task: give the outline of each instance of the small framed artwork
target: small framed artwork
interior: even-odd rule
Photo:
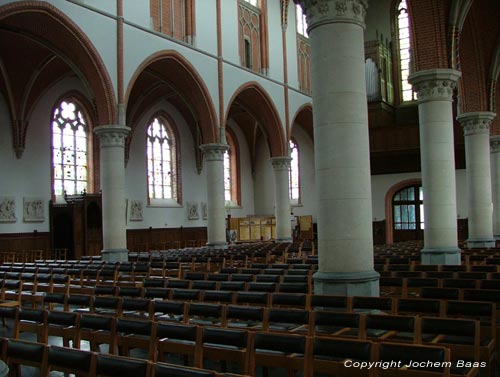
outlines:
[[[15,198],[13,197],[0,197],[0,222],[7,223],[12,223],[17,221],[17,219],[15,215],[16,210],[15,209]]]
[[[39,198],[35,198],[23,197],[23,222],[44,222],[44,204],[43,199]]]
[[[129,203],[129,220],[132,221],[143,221],[143,202],[139,200],[130,200]]]
[[[198,203],[196,202],[187,202],[187,209],[188,219],[191,220],[198,220],[199,218],[199,212]]]
[[[205,220],[209,219],[208,218],[208,210],[207,203],[205,202],[201,202],[202,219]]]

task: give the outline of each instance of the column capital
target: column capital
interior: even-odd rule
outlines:
[[[271,160],[272,166],[274,170],[289,170],[291,163],[292,158],[287,156],[278,156],[280,157],[275,157],[271,158]]]
[[[413,73],[409,76],[408,81],[413,87],[413,88],[418,94],[418,99],[419,103],[438,100],[445,101],[452,101],[452,96],[458,80],[461,76],[461,72],[450,69],[434,69],[430,70],[421,71]]]
[[[125,147],[125,140],[131,129],[129,127],[118,125],[102,125],[97,127],[92,131],[99,137],[101,147]]]
[[[224,155],[224,154],[229,148],[230,147],[226,144],[212,143],[208,144],[204,144],[199,146],[199,147],[202,151],[204,155],[204,159],[207,161],[223,161]]]
[[[463,128],[464,130],[464,136],[474,135],[479,134],[489,134],[490,127],[491,121],[495,118],[496,114],[491,112],[470,112],[468,113],[464,113],[456,117]]]
[[[368,4],[367,0],[299,0],[299,3],[302,7],[307,19],[308,27],[308,33],[316,27],[326,24],[339,22],[359,24],[364,30],[365,26],[365,17]]]
[[[500,135],[495,135],[490,137],[490,152],[493,153],[499,153],[500,151]]]

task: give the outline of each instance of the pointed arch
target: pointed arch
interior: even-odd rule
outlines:
[[[98,124],[115,124],[117,120],[116,100],[111,79],[103,61],[97,50],[85,33],[64,13],[54,6],[46,2],[36,1],[23,1],[13,3],[0,7],[0,22],[2,26],[3,32],[20,35],[19,30],[22,30],[22,36],[26,39],[61,59],[81,79],[93,98]],[[25,114],[12,114],[13,119],[22,119]],[[58,38],[53,38],[56,33]],[[43,29],[38,25],[44,25]],[[20,97],[15,100],[21,101]]]
[[[231,111],[235,106],[241,108],[251,114],[253,118],[257,121],[262,131],[266,137],[271,157],[288,156],[287,149],[286,137],[275,105],[266,91],[258,82],[249,82],[240,86],[234,93],[229,102],[226,112],[225,120],[227,122],[230,117]]]
[[[176,97],[177,103],[180,107],[180,112],[186,117],[196,142],[198,138],[198,131],[200,137],[199,144],[214,143],[218,141],[219,132],[215,108],[207,87],[200,75],[189,61],[176,50],[162,50],[146,58],[136,69],[128,85],[125,97],[125,103],[127,103],[127,116],[133,133],[138,121],[148,101],[144,100],[149,93],[162,88],[165,95],[167,90],[171,96]],[[152,76],[156,80],[151,80]]]

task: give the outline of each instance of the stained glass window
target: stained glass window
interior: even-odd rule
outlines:
[[[397,27],[399,48],[400,66],[402,101],[411,101],[416,99],[416,97],[411,84],[408,83],[408,77],[410,73],[411,56],[410,55],[411,50],[410,39],[410,24],[406,0],[401,0],[398,6],[397,15]]]
[[[306,37],[308,37],[307,28],[308,27],[305,14],[304,14],[301,6],[297,4],[296,7],[296,21],[297,33],[298,33]]]
[[[258,7],[258,0],[243,0],[248,3],[249,3],[254,6],[257,7]]]
[[[231,163],[231,157],[230,153],[231,153],[230,149],[224,153],[224,191],[225,201],[228,202],[232,202],[232,176],[231,172],[232,168]]]
[[[175,148],[175,141],[173,138],[173,134],[167,122],[161,117],[155,117],[148,127],[147,132],[147,155],[148,177],[148,194],[150,199],[176,199]]]
[[[289,184],[290,200],[297,202],[300,200],[300,183],[299,160],[299,152],[298,147],[296,142],[292,139],[289,143],[291,161],[289,173]]]
[[[53,112],[52,127],[52,156],[53,178],[53,187],[54,195],[59,196],[80,194],[87,190],[88,180],[88,143],[87,139],[88,127],[82,110],[77,103],[67,100],[62,100]]]

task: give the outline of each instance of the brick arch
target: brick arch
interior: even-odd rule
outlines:
[[[195,111],[190,115],[197,121],[201,134],[201,144],[212,143],[218,142],[219,138],[219,130],[215,108],[207,87],[200,75],[194,67],[185,57],[175,50],[163,50],[155,53],[147,58],[137,67],[128,84],[125,96],[125,102],[128,107],[134,87],[140,78],[141,74],[151,67],[161,67],[165,80],[173,85],[184,101],[188,103],[191,111]]]
[[[276,108],[269,95],[259,83],[255,82],[249,82],[240,86],[234,93],[230,100],[226,111],[225,122],[229,119],[231,107],[235,102],[242,104],[247,111],[258,121],[265,136],[266,136],[271,157],[288,156],[286,137]]]
[[[292,120],[290,136],[295,125],[298,124],[303,127],[312,140],[314,140],[313,133],[313,109],[311,103],[304,104],[296,111]]]
[[[392,207],[392,198],[394,197],[395,193],[406,187],[416,185],[421,185],[422,183],[421,178],[413,178],[415,179],[410,179],[399,182],[394,185],[390,187],[386,194],[385,199],[385,208],[386,230],[386,244],[393,244],[393,225],[394,223]]]
[[[57,51],[57,56],[65,62],[85,83],[94,97],[97,124],[115,124],[117,120],[116,100],[111,79],[102,59],[94,45],[81,29],[66,15],[60,10],[54,6],[45,2],[35,1],[22,1],[0,7],[0,21],[9,23],[18,28],[22,28],[25,38],[32,37],[46,45],[51,47],[53,51]],[[25,17],[32,21],[34,16],[38,17],[38,23],[28,22],[23,22]],[[44,27],[39,27],[42,22]]]

